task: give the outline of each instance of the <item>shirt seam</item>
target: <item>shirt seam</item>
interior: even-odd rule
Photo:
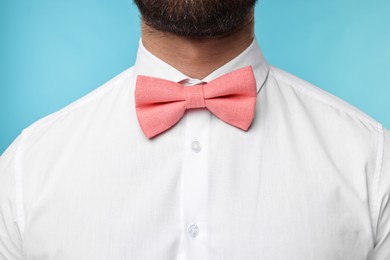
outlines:
[[[117,75],[113,78],[107,82],[88,93],[84,96],[74,101],[63,108],[46,116],[35,122],[31,125],[24,129],[23,132],[28,136],[33,132],[38,129],[43,127],[52,125],[55,121],[77,109],[86,105],[98,98],[99,98],[105,94],[110,90],[111,85],[115,83],[120,77],[127,73],[125,81],[127,84],[131,79],[133,74],[134,66],[129,68]],[[93,92],[95,94],[92,96]]]
[[[378,224],[379,212],[379,195],[380,181],[382,169],[383,160],[384,146],[384,132],[383,125],[379,123],[377,125],[378,134],[377,141],[377,151],[376,158],[375,169],[372,186],[372,190],[373,194],[372,193],[373,200],[372,211],[371,213],[373,217],[374,237],[376,238]],[[374,240],[374,244],[375,246],[375,242]]]
[[[306,91],[301,88],[294,82],[292,82],[286,79],[285,76],[281,75],[276,75],[272,69],[272,75],[276,78],[282,81],[287,84],[295,90],[304,95],[314,99],[339,111],[341,111],[371,126],[372,127],[376,128],[376,124],[380,123],[375,120],[371,118],[368,118],[364,116],[356,114],[356,112],[352,111],[346,107],[341,106],[343,105],[338,105],[337,103],[329,101],[325,99],[320,96]],[[322,89],[327,94],[332,96],[336,98],[338,98],[338,97]],[[312,84],[308,82],[304,82],[310,86],[312,85]]]

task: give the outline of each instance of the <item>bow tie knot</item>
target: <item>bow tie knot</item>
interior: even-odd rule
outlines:
[[[192,86],[188,86],[184,88],[186,97],[186,109],[197,108],[204,108],[206,107],[205,102],[204,92],[203,88],[205,84],[204,83]]]

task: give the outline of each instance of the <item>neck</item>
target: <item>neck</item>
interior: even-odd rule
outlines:
[[[235,32],[224,37],[201,39],[194,39],[178,36],[171,33],[163,32],[155,30],[142,22],[142,41],[145,48],[157,57],[193,79],[202,79],[237,56],[243,51],[252,43],[254,36],[254,24],[253,18],[241,28]]]

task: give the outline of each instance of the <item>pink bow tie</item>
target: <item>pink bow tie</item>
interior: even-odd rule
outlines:
[[[142,130],[147,137],[151,138],[167,130],[176,124],[184,114],[187,109],[198,108],[206,108],[216,116],[227,123],[246,131],[252,123],[255,111],[257,90],[256,89],[256,84],[252,68],[249,66],[226,74],[207,83],[191,86],[184,86],[178,83],[167,80],[151,77],[139,75],[136,83],[135,96],[136,110],[139,123]]]

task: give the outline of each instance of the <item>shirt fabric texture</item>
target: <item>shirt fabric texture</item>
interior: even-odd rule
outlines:
[[[38,121],[24,130],[0,158],[0,259],[73,260],[258,260],[390,260],[390,133],[378,122],[344,101],[311,84],[267,63],[255,39],[247,49],[234,59],[201,80],[190,78],[148,52],[140,42],[135,65],[121,73],[100,87],[61,110]],[[215,117],[207,109],[189,109],[175,126],[151,140],[144,136],[137,120],[134,101],[135,82],[138,75],[153,76],[181,83],[187,87],[203,82],[208,82],[224,74],[246,66],[252,66],[257,81],[257,97],[255,118],[247,132],[236,128]]]

